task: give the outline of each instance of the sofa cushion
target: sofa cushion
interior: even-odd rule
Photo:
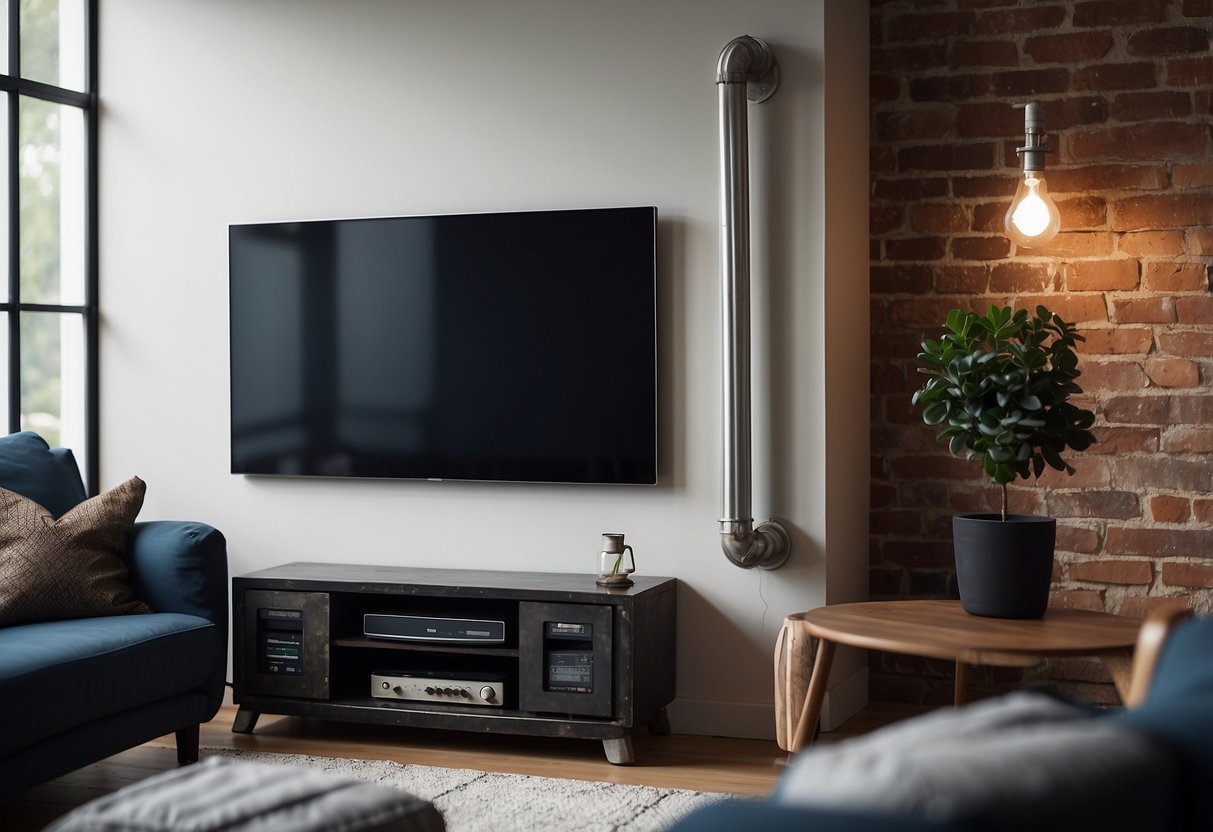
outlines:
[[[21,625],[0,629],[0,738],[0,756],[93,720],[198,688],[206,680],[225,647],[215,635],[215,624],[196,616],[174,613],[92,618]]]
[[[150,607],[135,598],[127,580],[127,567],[123,554],[145,494],[145,484],[136,477],[98,496],[82,502],[56,519],[47,508],[16,492],[0,488],[0,626],[51,620],[150,611]]]
[[[774,800],[777,804],[825,809],[901,812],[926,820],[948,822],[980,817],[985,829],[1067,830],[1073,825],[1144,830],[1171,829],[1177,765],[1175,755],[1162,743],[1113,721],[1041,693],[1018,693],[902,722],[850,741],[809,750],[799,755],[779,784]]]
[[[53,449],[36,433],[25,431],[0,437],[0,487],[19,493],[48,509],[55,518],[85,500],[87,495],[71,450],[67,449]]]

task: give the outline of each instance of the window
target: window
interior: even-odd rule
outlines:
[[[7,37],[0,39],[0,134],[3,138],[6,164],[0,167],[0,190],[6,197],[0,204],[0,263],[5,263],[8,278],[0,288],[0,403],[9,431],[33,430],[53,445],[72,448],[91,493],[97,491],[96,110],[96,0],[0,0],[0,25]]]

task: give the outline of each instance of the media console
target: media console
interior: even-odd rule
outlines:
[[[602,740],[607,759],[616,765],[634,762],[632,731],[645,727],[655,733],[669,732],[665,708],[674,695],[676,579],[634,576],[634,585],[625,589],[597,587],[594,575],[434,569],[314,563],[293,563],[233,578],[234,700],[239,707],[232,731],[251,734],[261,713],[316,717],[368,723]]]

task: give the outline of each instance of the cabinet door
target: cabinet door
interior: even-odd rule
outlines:
[[[330,601],[328,593],[246,590],[238,594],[234,605],[239,637],[235,642],[234,666],[236,670],[233,695],[238,703],[241,693],[324,700],[329,698],[330,660],[329,621]]]
[[[612,718],[612,647],[613,607],[604,605],[521,602],[519,606],[519,707],[521,711]]]

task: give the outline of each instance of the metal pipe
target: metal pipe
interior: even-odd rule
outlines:
[[[741,36],[727,43],[720,55],[717,71],[719,115],[721,249],[723,486],[722,517],[719,522],[723,551],[732,563],[743,568],[775,569],[784,564],[790,553],[790,538],[780,522],[771,519],[754,528],[751,501],[750,302],[749,193],[747,100],[761,102],[770,97],[778,86],[778,65],[767,43],[749,36]]]

